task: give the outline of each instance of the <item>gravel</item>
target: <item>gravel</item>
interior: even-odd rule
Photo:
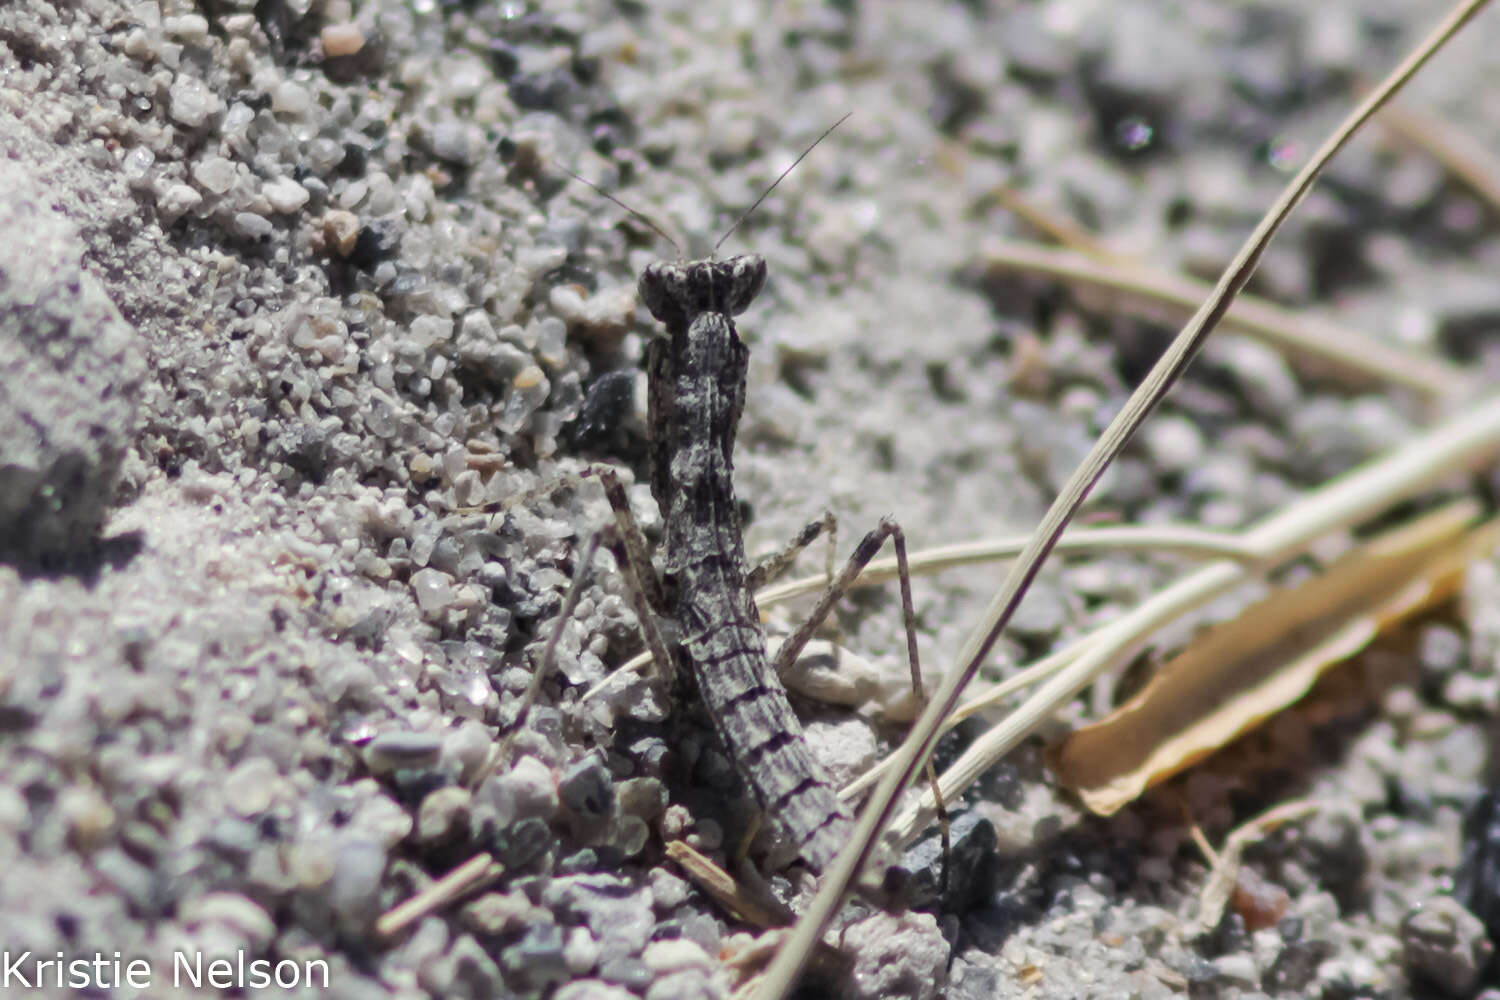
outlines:
[[[0,231],[26,235],[29,250],[10,255],[0,286],[0,371],[0,471],[0,557],[22,569],[65,567],[94,552],[116,488],[123,454],[133,440],[145,367],[137,331],[123,319],[107,291],[85,263],[87,248],[74,222],[53,206],[53,191],[37,173],[66,168],[61,155],[28,142],[25,148],[43,161],[29,164],[15,155],[0,160],[0,183],[9,194],[0,204]]]
[[[746,930],[663,856],[663,841],[682,838],[731,868],[753,817],[708,724],[662,676],[612,673],[640,648],[632,604],[607,550],[581,568],[585,542],[611,518],[587,465],[614,464],[648,535],[661,528],[646,486],[641,356],[652,330],[636,300],[635,274],[668,249],[646,224],[556,168],[574,171],[661,224],[690,256],[703,253],[828,123],[855,111],[723,245],[766,255],[773,278],[740,327],[753,352],[736,468],[751,555],[772,552],[827,508],[856,536],[891,513],[917,548],[1028,529],[1170,332],[1047,281],[974,280],[985,240],[1033,235],[994,198],[1002,183],[1141,261],[1202,274],[1220,267],[1313,141],[1424,26],[1393,4],[1187,5],[1179,18],[1142,3],[792,5],[762,12],[711,4],[228,3],[11,0],[0,13],[0,463],[0,902],[8,950],[140,958],[156,970],[156,996],[183,948],[326,963],[333,997],[694,997],[731,995]],[[1408,995],[1414,982],[1458,996],[1487,986],[1495,909],[1487,800],[1471,820],[1499,695],[1500,562],[1473,571],[1460,619],[1426,625],[1360,712],[1280,717],[1239,760],[1208,760],[1176,788],[1107,820],[1083,818],[1027,746],[955,806],[956,885],[940,913],[846,910],[824,987],[842,997]],[[1365,140],[1353,146],[1277,239],[1254,288],[1283,304],[1497,374],[1494,219],[1420,152]],[[1220,338],[1085,508],[1094,519],[1238,526],[1391,445],[1431,417],[1414,399],[1303,370],[1263,343]],[[898,601],[878,590],[845,601],[832,648],[797,680],[816,749],[854,773],[899,734],[885,720],[911,712]],[[1133,555],[1046,570],[991,665],[1002,676],[1138,602],[1177,568]],[[1240,907],[1205,934],[1192,929],[1206,867],[1183,826],[1183,800],[1212,843],[1269,805],[1306,795],[1328,807],[1256,843],[1245,858],[1279,912]],[[1408,95],[1489,146],[1500,133],[1500,104],[1484,100],[1497,27],[1483,17]],[[915,581],[926,676],[948,667],[994,586],[989,566]],[[505,866],[498,881],[383,938],[377,917],[481,852]],[[918,845],[917,879],[937,894],[932,840]],[[556,636],[555,662],[523,714],[543,649]],[[771,889],[794,902],[805,885],[777,875]],[[1075,723],[1098,707],[1084,696],[1062,713]],[[942,744],[946,759],[977,731],[970,724]],[[582,579],[576,612],[558,620],[574,578]],[[766,609],[778,631],[800,612]]]

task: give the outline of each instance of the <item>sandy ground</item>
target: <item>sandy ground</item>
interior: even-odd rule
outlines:
[[[1027,529],[1174,329],[1043,280],[998,279],[983,267],[989,241],[1037,235],[1001,205],[999,185],[1149,265],[1212,277],[1319,137],[1441,12],[1392,4],[850,4],[219,2],[213,4],[11,1],[0,17],[0,727],[0,950],[145,962],[151,985],[114,995],[199,995],[174,969],[179,956],[246,955],[297,977],[286,996],[726,996],[748,931],[686,882],[661,845],[681,836],[725,864],[746,816],[731,769],[701,719],[647,680],[580,697],[641,645],[611,558],[598,556],[535,711],[517,711],[586,541],[609,517],[597,489],[564,481],[592,461],[620,466],[648,531],[660,527],[645,481],[640,354],[654,327],[635,299],[635,275],[670,250],[644,224],[555,168],[573,170],[649,216],[700,255],[829,123],[854,112],[723,245],[769,259],[770,285],[740,324],[753,358],[735,471],[751,553],[773,551],[826,508],[840,518],[839,554],[884,514],[898,519],[915,549]],[[1288,715],[1239,758],[1208,767],[1107,821],[1086,818],[1042,767],[1037,743],[994,770],[961,803],[967,893],[934,913],[846,914],[842,955],[815,987],[836,996],[1474,996],[1488,945],[1483,926],[1445,896],[1460,852],[1460,817],[1482,788],[1500,645],[1496,569],[1479,566],[1463,606],[1375,659],[1381,694],[1328,723]],[[1374,130],[1348,150],[1267,255],[1255,292],[1483,380],[1498,369],[1495,216],[1427,156]],[[1248,338],[1217,341],[1088,504],[1090,520],[1241,526],[1414,433],[1455,401],[1313,372]],[[1183,571],[1179,560],[1121,555],[1047,569],[984,673],[998,678],[1116,615]],[[814,748],[840,776],[858,773],[899,730],[882,719],[905,674],[893,591],[851,596],[837,636],[875,678],[853,705],[807,705]],[[1267,926],[1191,930],[1206,865],[1187,834],[1183,802],[1213,841],[1269,805],[1304,795],[1327,807],[1251,853],[1255,874],[1286,895]],[[1485,149],[1500,143],[1500,104],[1488,99],[1500,22],[1484,14],[1406,99]],[[916,581],[920,649],[930,678],[948,667],[1001,572],[991,565]],[[375,917],[482,851],[506,868],[484,891],[385,937]],[[75,983],[23,964],[38,995],[71,995]],[[1110,696],[1100,690],[1068,706],[1067,722],[1095,716]]]

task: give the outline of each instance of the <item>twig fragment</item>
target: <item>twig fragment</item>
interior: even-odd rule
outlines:
[[[1223,327],[1261,340],[1297,361],[1322,373],[1334,373],[1355,384],[1392,384],[1417,391],[1430,400],[1445,402],[1471,394],[1475,378],[1461,367],[1381,341],[1355,330],[1303,316],[1253,296],[1240,295],[1222,319]],[[1065,282],[1121,293],[1117,306],[1131,312],[1131,306],[1145,301],[1156,307],[1147,314],[1155,320],[1162,306],[1185,313],[1210,295],[1210,287],[1193,278],[1037,244],[997,240],[986,245],[980,257],[991,274],[1016,271],[1044,274]]]
[[[682,868],[689,878],[736,918],[757,927],[766,928],[785,926],[793,921],[794,915],[773,899],[758,899],[742,888],[732,876],[684,841],[674,840],[666,844],[665,853]]]
[[[378,918],[375,924],[375,932],[382,939],[392,938],[420,919],[457,900],[467,893],[478,889],[493,882],[503,874],[505,867],[487,853],[480,853]]]

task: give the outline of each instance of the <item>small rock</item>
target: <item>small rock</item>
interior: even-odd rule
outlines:
[[[1478,983],[1479,977],[1491,958],[1493,947],[1479,918],[1449,896],[1437,896],[1419,904],[1407,913],[1400,926],[1405,963],[1413,978],[1425,980],[1453,997],[1468,996]]]
[[[615,983],[637,994],[644,992],[650,985],[653,979],[651,971],[639,958],[623,957],[609,960],[600,966],[599,971],[600,978],[610,983]]]
[[[410,583],[420,607],[426,615],[439,615],[453,603],[455,596],[452,577],[439,570],[428,568],[417,571],[412,575]]]
[[[699,913],[676,918],[663,923],[663,930],[658,936],[663,939],[674,936],[694,942],[708,955],[717,956],[721,954],[723,946],[723,937],[719,925],[714,918],[705,913]],[[671,935],[667,933],[668,927],[677,933]]]
[[[907,911],[898,915],[879,913],[846,928],[842,946],[856,957],[851,979],[858,989],[852,996],[869,999],[902,997],[914,1000],[933,1000],[942,988],[950,950],[932,914]]]
[[[399,950],[399,960],[402,965],[412,970],[423,970],[438,963],[449,945],[450,935],[447,923],[438,916],[428,916],[420,922]]]
[[[805,738],[813,758],[825,766],[837,787],[855,779],[878,761],[878,748],[872,729],[862,719],[853,718],[835,722],[809,722],[805,729]]]
[[[489,937],[497,937],[511,932],[534,922],[537,910],[525,895],[517,890],[509,893],[487,893],[466,904],[460,912],[460,919],[463,925],[476,933]]]
[[[1228,374],[1236,383],[1249,408],[1255,412],[1270,415],[1281,415],[1293,412],[1301,397],[1301,392],[1296,378],[1283,355],[1268,346],[1240,337],[1229,337],[1218,343],[1213,351],[1205,360],[1208,364],[1222,364]]]
[[[455,940],[445,955],[440,960],[424,965],[423,984],[436,995],[457,1000],[485,1000],[505,993],[500,968],[480,944],[470,936],[464,935]]]
[[[600,952],[599,945],[586,928],[574,927],[568,934],[563,956],[572,976],[582,976],[591,972],[597,964]]]
[[[92,867],[108,886],[112,887],[135,909],[144,914],[155,914],[159,908],[158,885],[150,869],[136,861],[118,847],[108,847],[95,854],[91,860]]]
[[[941,895],[940,905],[944,912],[960,912],[988,890],[983,873],[994,857],[998,837],[992,823],[974,810],[955,812],[950,821],[950,853],[944,859],[940,834],[935,832],[914,843],[901,858],[901,867],[910,873],[909,905],[924,905]],[[946,893],[943,893],[943,865],[947,864]]]
[[[1462,671],[1451,675],[1443,686],[1442,693],[1443,701],[1455,709],[1492,716],[1500,707],[1500,678],[1492,674],[1480,674]]]
[[[103,844],[115,827],[116,815],[106,799],[95,788],[88,786],[70,786],[58,798],[58,810],[66,825],[70,841],[77,849],[87,852],[95,849]]]
[[[444,740],[441,757],[444,763],[450,765],[458,775],[461,783],[468,785],[476,778],[489,759],[494,745],[489,729],[478,721],[470,719],[451,731]]]
[[[535,817],[520,820],[499,831],[494,837],[494,849],[501,862],[509,868],[519,868],[530,864],[545,853],[554,839],[547,822]]]
[[[655,924],[649,893],[640,891],[619,877],[602,873],[555,878],[546,888],[542,902],[562,918],[584,922],[601,945],[601,964],[613,959],[639,955],[651,937]]]
[[[666,787],[659,779],[650,777],[626,779],[616,786],[618,803],[622,814],[638,817],[649,822],[659,816],[667,807],[668,799]]]
[[[1144,443],[1157,472],[1169,474],[1180,473],[1194,466],[1202,460],[1206,446],[1202,433],[1190,419],[1172,414],[1161,415],[1144,429]]]
[[[955,960],[952,970],[952,978],[947,995],[948,1000],[984,1000],[1003,995],[1001,973],[992,967],[970,962],[960,958]]]
[[[422,732],[393,731],[383,733],[373,739],[364,749],[365,762],[373,773],[382,774],[398,769],[410,769],[430,767],[438,762],[443,746],[442,738],[438,734]]]
[[[599,868],[598,852],[589,846],[578,851],[559,860],[556,866],[555,873],[561,875],[578,874],[595,871]]]
[[[256,902],[240,894],[225,892],[216,892],[184,901],[179,908],[178,919],[189,928],[196,924],[219,923],[232,928],[256,951],[264,950],[276,937],[276,925],[269,913]]]
[[[224,816],[214,823],[204,838],[204,843],[216,850],[232,857],[242,859],[253,851],[260,839],[260,831],[254,823],[232,816]]]
[[[208,155],[193,165],[192,170],[193,179],[206,191],[215,195],[222,195],[231,189],[236,176],[236,168],[234,162],[222,156]]]
[[[460,122],[443,122],[433,127],[428,137],[428,146],[434,156],[445,162],[462,166],[469,162],[471,154],[467,130]]]
[[[179,183],[166,186],[159,196],[157,204],[159,212],[169,219],[176,219],[202,202],[202,195],[191,186]]]
[[[576,980],[563,986],[553,995],[553,1000],[638,1000],[638,994],[645,989],[633,992],[618,986],[612,985],[600,979]]]
[[[646,821],[636,816],[622,815],[618,819],[612,831],[609,843],[617,849],[624,858],[632,858],[639,854],[645,847],[650,837],[650,828]]]
[[[510,770],[487,779],[478,792],[478,801],[487,809],[498,825],[505,826],[522,819],[533,818],[550,821],[558,809],[558,789],[550,769],[538,759],[528,755],[520,758]]]
[[[350,22],[341,22],[324,26],[319,37],[325,55],[334,58],[355,55],[364,47],[366,39],[364,34],[357,24]]]
[[[691,813],[682,805],[670,805],[662,815],[659,830],[662,840],[667,842],[684,839],[693,826],[693,819]]]
[[[561,929],[551,924],[530,926],[520,941],[503,949],[500,959],[510,977],[532,990],[542,990],[567,980],[569,973],[564,951],[565,947]]]
[[[323,232],[325,244],[337,252],[339,256],[347,258],[354,250],[360,233],[360,219],[352,212],[336,208],[326,213],[323,219]]]
[[[1244,989],[1257,989],[1260,983],[1260,974],[1251,955],[1244,952],[1221,955],[1213,961],[1217,980],[1227,985]]]
[[[1060,631],[1066,623],[1068,611],[1067,602],[1055,582],[1039,578],[1028,591],[1023,601],[1017,608],[1011,623],[1011,628],[1018,633],[1036,637],[1051,637]]]
[[[259,240],[270,236],[275,231],[272,223],[263,216],[250,212],[239,212],[233,218],[233,225],[237,234],[243,238],[251,240]]]
[[[815,640],[808,643],[789,669],[784,672],[781,678],[789,690],[825,704],[857,707],[879,694],[881,671],[869,661],[831,642],[824,640]],[[769,653],[774,656],[779,648],[780,639],[767,644]]]
[[[290,178],[280,177],[263,184],[262,191],[273,211],[279,214],[291,214],[300,210],[309,201],[309,194],[306,188]]]
[[[171,16],[163,18],[162,25],[164,32],[168,35],[189,43],[199,43],[206,39],[208,34],[208,22],[203,16],[195,14],[178,16]]]
[[[613,286],[603,289],[586,298],[581,295],[576,286],[562,285],[553,288],[549,297],[549,303],[557,315],[573,326],[600,333],[622,330],[636,310],[637,294],[634,284]]]
[[[456,786],[449,786],[429,793],[421,802],[416,827],[417,841],[425,846],[438,846],[466,838],[469,830],[471,795],[467,789]]]
[[[650,884],[654,907],[658,913],[664,913],[676,908],[687,901],[692,889],[686,881],[664,868],[656,868],[650,872]]]
[[[311,106],[311,98],[306,89],[295,82],[284,80],[272,89],[271,98],[273,112],[296,116],[304,115]]]
[[[1448,676],[1462,668],[1466,657],[1467,645],[1465,637],[1453,628],[1440,624],[1431,624],[1422,628],[1419,639],[1419,657],[1425,674],[1438,677]]]
[[[614,805],[614,789],[611,777],[601,758],[594,753],[570,765],[564,773],[558,785],[563,803],[576,813],[587,818],[598,818],[608,816]]]
[[[358,838],[345,841],[336,852],[333,877],[329,886],[329,903],[340,916],[353,921],[362,922],[373,917],[381,880],[387,859],[386,850],[375,841]]]
[[[708,973],[700,970],[687,970],[669,974],[654,981],[646,991],[646,1000],[721,1000],[728,995],[721,985],[710,980]]]
[[[238,814],[245,817],[253,817],[266,811],[273,801],[281,782],[274,764],[266,758],[254,757],[243,761],[224,779],[223,788],[227,804]]]
[[[680,939],[655,941],[647,946],[642,958],[647,967],[659,976],[666,973],[688,970],[712,971],[713,963],[708,954],[693,941]]]
[[[285,854],[284,863],[286,874],[296,887],[308,890],[321,889],[332,880],[334,869],[334,845],[324,838],[309,838],[293,845]]]
[[[1316,976],[1319,965],[1334,952],[1334,945],[1329,941],[1299,938],[1287,941],[1263,977],[1262,986],[1269,992],[1302,995]]]
[[[1316,813],[1302,826],[1302,840],[1312,856],[1311,870],[1318,872],[1320,883],[1342,902],[1351,904],[1362,895],[1369,868],[1368,826],[1346,810],[1326,809]]]
[[[177,122],[187,128],[195,129],[203,126],[209,118],[222,112],[224,108],[223,101],[202,80],[186,75],[179,75],[169,89],[169,114]]]
[[[724,843],[724,832],[722,826],[715,820],[706,817],[701,819],[696,823],[694,831],[688,838],[688,843],[702,852],[712,852],[721,848]]]
[[[414,824],[410,813],[384,792],[371,796],[359,806],[346,825],[346,829],[370,838],[388,849],[392,849],[409,835]]]
[[[633,369],[605,372],[588,385],[576,417],[569,426],[568,430],[575,445],[581,448],[619,451],[627,436],[626,432],[635,413],[636,387],[639,373]]]

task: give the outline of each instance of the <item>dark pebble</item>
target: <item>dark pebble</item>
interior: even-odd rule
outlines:
[[[967,909],[988,892],[996,843],[996,833],[991,822],[972,811],[965,811],[950,817],[951,850],[948,861],[946,893],[942,889],[944,861],[940,834],[936,830],[907,850],[902,860],[911,894],[907,903],[925,906],[937,900],[944,912],[955,912]]]
[[[614,803],[614,790],[611,776],[600,757],[591,754],[569,766],[559,782],[559,790],[562,801],[575,813],[588,818],[601,818],[609,815]]]
[[[499,860],[509,868],[519,868],[528,864],[544,853],[552,840],[552,834],[546,822],[535,816],[509,825],[496,834],[494,848]]]
[[[1500,940],[1500,798],[1493,789],[1478,798],[1466,814],[1462,826],[1460,863],[1454,877],[1454,897],[1482,921],[1492,940]]]
[[[1262,987],[1268,992],[1274,993],[1286,991],[1299,994],[1314,980],[1319,965],[1336,950],[1331,942],[1316,940],[1297,940],[1288,943],[1262,978]]]
[[[400,246],[401,238],[399,230],[394,223],[384,220],[374,220],[362,226],[348,259],[356,268],[368,272],[378,264],[392,258]]]
[[[593,381],[587,389],[577,417],[569,426],[572,441],[577,448],[621,451],[626,440],[625,423],[632,414],[636,376],[635,370],[626,369],[606,373]]]
[[[652,981],[651,971],[639,958],[616,958],[600,966],[597,976],[606,982],[617,984],[635,993],[642,993],[649,987]]]
[[[532,990],[542,990],[567,980],[569,973],[563,952],[564,944],[562,929],[554,924],[536,924],[529,928],[520,941],[501,951],[501,962],[509,978]]]

